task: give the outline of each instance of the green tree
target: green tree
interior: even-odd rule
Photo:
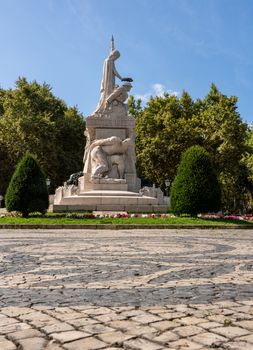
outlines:
[[[128,111],[129,115],[135,118],[137,117],[138,113],[142,110],[141,103],[142,103],[141,99],[137,99],[136,101],[132,95],[130,95],[127,102],[128,104]]]
[[[176,214],[186,214],[195,215],[199,213],[215,212],[220,209],[220,196],[221,196],[219,184],[213,167],[209,156],[205,149],[199,146],[192,146],[184,153],[175,179],[172,185],[171,194],[171,210]]]
[[[246,183],[241,181],[245,174],[241,162],[247,149],[245,142],[247,135],[247,125],[242,120],[237,110],[237,98],[233,96],[229,97],[221,93],[213,83],[208,94],[204,99],[198,99],[194,101],[185,90],[180,98],[166,94],[162,97],[151,98],[146,107],[140,110],[133,102],[132,106],[136,120],[136,145],[138,170],[141,176],[164,188],[164,182],[167,177],[173,182],[183,152],[192,145],[201,145],[207,150],[216,169],[222,191],[222,205],[223,209],[233,210],[236,202],[239,209],[245,195]]]
[[[82,169],[82,160],[85,140],[83,134],[85,123],[83,118],[76,108],[70,108],[60,99],[54,96],[49,85],[45,83],[41,85],[35,81],[30,83],[24,78],[20,78],[16,83],[16,88],[12,90],[0,90],[0,144],[4,153],[0,158],[0,174],[1,192],[4,193],[6,189],[11,176],[17,163],[26,152],[31,152],[37,156],[44,171],[46,176],[50,178],[53,189],[67,179],[72,172],[76,172]]]
[[[253,207],[253,130],[252,126],[249,126],[247,135],[246,144],[246,152],[242,160],[243,176],[241,176],[241,180],[240,183],[243,184],[245,190],[243,191],[244,195],[244,207]],[[238,202],[238,197],[237,200]]]
[[[195,120],[193,119],[194,107],[194,103],[185,91],[180,98],[166,94],[162,97],[151,98],[147,105],[143,110],[138,112],[136,118],[136,140],[137,162],[139,172],[141,176],[149,180],[164,189],[164,183],[167,178],[173,180],[176,174],[177,167],[180,161],[182,152],[191,146],[199,142],[199,136],[195,131]]]
[[[27,217],[31,212],[37,212],[45,213],[48,207],[49,203],[48,197],[48,193],[45,176],[40,167],[35,157],[31,154],[27,153],[21,160],[18,164],[16,169],[12,177],[9,185],[7,191],[5,199],[6,207],[8,211],[18,211],[22,213],[23,217]]]
[[[239,208],[239,204],[244,196],[245,192],[245,187],[241,181],[244,171],[241,165],[241,161],[247,149],[245,143],[247,136],[247,124],[243,122],[237,110],[237,97],[234,96],[228,97],[220,92],[214,84],[212,84],[209,93],[202,102],[199,102],[200,107],[196,119],[197,131],[201,136],[202,140],[201,144],[209,153],[217,171],[222,190],[222,198],[223,208],[231,211]],[[238,202],[238,206],[234,205]]]

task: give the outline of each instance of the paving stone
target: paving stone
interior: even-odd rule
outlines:
[[[53,312],[52,315],[54,317],[61,320],[62,321],[68,321],[78,319],[82,317],[82,314],[78,313],[73,311],[74,312],[65,312],[67,313],[59,312]]]
[[[246,305],[250,305],[253,306],[253,301],[251,300],[244,300],[240,301],[240,304]]]
[[[136,339],[132,339],[124,342],[124,346],[131,348],[129,349],[140,350],[159,350],[163,348],[163,346],[156,344],[147,340],[141,339],[142,338],[138,338]]]
[[[19,321],[17,319],[13,318],[5,317],[5,316],[1,318],[0,319],[0,327],[2,327],[18,323]]]
[[[75,331],[75,330],[73,331],[69,331],[57,333],[53,333],[49,336],[51,337],[62,343],[70,342],[76,340],[87,337],[91,334],[79,331]]]
[[[17,340],[29,338],[37,337],[41,337],[45,336],[39,331],[35,329],[26,329],[24,330],[15,332],[8,334],[8,338],[12,340]]]
[[[252,314],[240,313],[234,313],[232,317],[237,321],[249,320],[253,320],[253,316]]]
[[[210,329],[218,327],[219,327],[223,326],[219,323],[210,321],[209,322],[199,323],[198,326],[207,330]]]
[[[110,327],[106,326],[102,324],[90,324],[92,325],[87,325],[81,328],[84,330],[84,331],[90,334],[94,335],[102,333],[107,333],[113,331],[114,331],[114,329]]]
[[[230,339],[232,339],[238,337],[239,337],[250,334],[251,332],[245,329],[239,327],[233,326],[226,326],[228,327],[223,327],[213,328],[212,331],[213,332],[221,335]]]
[[[223,308],[238,307],[242,306],[241,303],[238,303],[234,301],[230,300],[224,300],[220,301],[214,302],[214,306],[218,307],[218,308],[222,307]],[[246,305],[248,305],[247,303]]]
[[[253,312],[253,307],[248,305],[244,305],[246,306],[237,306],[232,308],[233,312],[232,310],[233,313],[237,312],[242,313],[247,313],[247,314],[251,312],[252,310]]]
[[[30,329],[31,329],[31,326],[25,323],[17,322],[15,323],[14,323],[6,325],[0,327],[0,334],[7,334],[23,330]]]
[[[248,342],[253,344],[253,334],[249,334],[251,335],[244,336],[240,338],[240,341],[243,341]],[[253,349],[253,346],[252,347]]]
[[[45,305],[33,305],[32,308],[34,310],[46,312],[46,311],[53,310],[54,308],[53,306]]]
[[[34,313],[25,314],[20,316],[19,318],[24,321],[29,323],[34,326],[39,327],[43,327],[47,325],[53,324],[57,321],[54,318],[46,314],[44,314],[40,312],[32,312]]]
[[[116,329],[127,330],[127,329],[139,326],[139,323],[135,322],[132,320],[115,320],[117,321],[113,321],[107,324],[109,325],[109,326]]]
[[[232,307],[231,309],[222,308],[221,310],[220,311],[223,315],[228,316],[233,315],[235,312]],[[222,307],[222,305],[220,306]]]
[[[174,349],[187,350],[194,350],[203,349],[203,345],[196,343],[188,339],[181,339],[170,343],[170,346],[176,348]]]
[[[85,310],[82,310],[82,314],[83,313],[90,315],[102,315],[109,314],[113,311],[111,309],[104,307],[98,307],[89,309]]]
[[[199,318],[194,316],[187,316],[189,317],[184,317],[177,321],[184,325],[196,325],[203,322],[204,320],[203,318]]]
[[[94,324],[96,319],[98,321],[96,322],[101,322],[105,323],[117,320],[125,320],[126,318],[126,316],[119,314],[113,313],[109,313],[111,314],[99,315],[93,315],[94,322]]]
[[[203,329],[197,326],[183,326],[175,329],[175,331],[179,336],[183,337],[187,337],[201,333],[205,332],[204,331]]]
[[[117,313],[120,312],[128,311],[133,310],[136,308],[132,306],[128,306],[124,305],[126,306],[114,306],[110,307],[110,310],[114,312],[116,311]]]
[[[211,333],[209,333],[205,332],[207,333],[202,333],[194,336],[190,338],[193,342],[199,343],[207,346],[214,347],[218,345],[228,341],[228,339],[224,337],[217,334]]]
[[[34,338],[21,339],[19,342],[19,343],[22,347],[22,350],[45,350],[46,344],[47,346],[48,341],[40,337],[32,337]]]
[[[179,336],[173,332],[171,331],[167,331],[163,333],[158,336],[154,337],[152,340],[157,342],[161,342],[162,343],[167,344],[173,341],[178,340]]]
[[[159,306],[161,307],[151,307],[153,308],[148,307],[148,308],[144,310],[148,311],[148,312],[153,314],[160,315],[160,314],[168,312],[168,308],[167,307],[163,307]],[[174,307],[176,306],[172,307],[172,309],[176,308]]]
[[[137,323],[146,324],[151,323],[157,321],[161,321],[161,318],[147,313],[147,314],[138,315],[131,318],[131,320],[137,322]]]
[[[242,328],[249,329],[247,330],[253,331],[253,321],[248,320],[244,320],[246,321],[242,321],[236,322],[233,324]]]
[[[51,325],[48,325],[41,328],[43,331],[44,332],[48,334],[60,332],[69,331],[74,330],[74,328],[70,325],[64,322],[59,322],[58,320],[58,322]]]
[[[12,342],[6,339],[0,339],[0,349],[3,350],[16,350],[16,345]]]
[[[230,342],[226,343],[224,349],[229,350],[251,350],[253,349],[252,344],[245,341],[233,341],[235,342]]]
[[[167,330],[175,328],[180,326],[180,324],[176,322],[172,321],[170,321],[164,320],[166,321],[162,321],[151,323],[149,325],[162,332]]]
[[[75,327],[82,327],[88,325],[96,324],[100,323],[96,320],[94,320],[89,317],[84,317],[86,318],[80,318],[72,320],[68,320],[68,324],[69,324]]]
[[[236,318],[232,316],[228,317],[224,315],[218,314],[214,314],[216,315],[207,316],[208,320],[222,324],[226,323],[228,321],[235,322],[236,320]]]
[[[45,349],[46,350],[64,350],[64,348],[58,344],[57,344],[52,341],[50,341],[47,345]]]
[[[88,337],[86,338],[72,342],[63,345],[68,350],[95,350],[105,348],[107,344],[93,337]]]
[[[131,327],[133,328],[128,328],[127,331],[129,334],[138,336],[145,335],[145,337],[147,337],[151,339],[159,334],[159,331],[155,328],[150,326],[144,325],[139,325],[141,326]]]
[[[114,332],[103,333],[98,335],[98,338],[105,342],[109,344],[121,345],[124,341],[128,339],[133,338],[133,335],[128,334],[120,331],[112,331]]]
[[[164,319],[170,320],[181,319],[181,318],[187,316],[184,313],[180,312],[166,312],[168,313],[164,313],[161,315],[163,318]]]
[[[15,317],[20,315],[30,313],[34,311],[30,308],[24,307],[6,307],[0,312],[3,314],[11,317]]]
[[[124,317],[124,318],[138,316],[140,314],[140,310],[138,309],[129,309],[131,310],[127,310],[120,313],[120,315]]]

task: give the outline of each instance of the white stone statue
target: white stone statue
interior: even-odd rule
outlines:
[[[144,189],[140,194],[141,182],[136,173],[135,134],[135,119],[129,115],[127,102],[128,94],[131,88],[132,78],[122,78],[116,69],[115,62],[120,56],[119,51],[115,50],[113,37],[110,53],[104,62],[100,99],[96,111],[87,117],[85,121],[86,125],[85,135],[86,139],[86,143],[83,161],[84,165],[83,171],[71,175],[69,180],[62,186],[57,188],[53,207],[53,211],[98,210],[106,211],[117,210],[121,210],[135,212],[142,212],[167,211],[167,205],[163,205],[162,196],[162,190],[153,189]],[[122,83],[118,84],[116,79],[122,80]]]
[[[96,109],[95,113],[101,113],[106,107],[107,99],[114,91],[114,90],[119,87],[115,85],[115,77],[116,77],[122,81],[130,82],[133,80],[130,78],[122,78],[120,74],[117,71],[114,63],[120,56],[120,52],[114,48],[114,40],[112,36],[112,41],[111,50],[109,56],[105,59],[103,67],[103,73],[100,92],[101,92],[100,99],[99,103]]]
[[[91,175],[92,178],[108,177],[117,178],[123,179],[125,171],[125,157],[128,150],[131,145],[132,147],[132,139],[128,138],[122,141],[119,137],[114,136],[109,138],[96,140],[90,145],[90,152],[91,170],[92,168]]]

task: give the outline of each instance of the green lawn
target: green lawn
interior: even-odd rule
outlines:
[[[17,217],[0,217],[0,224],[32,224],[36,225],[41,224],[57,224],[61,225],[76,224],[91,224],[95,225],[100,224],[134,224],[159,225],[163,224],[168,225],[219,225],[227,224],[231,225],[236,224],[242,225],[249,224],[253,225],[252,221],[237,220],[221,219],[206,219],[186,217],[180,217],[158,218],[144,218],[140,217],[132,218],[81,218],[75,218],[57,217],[57,215],[49,215],[45,217],[31,217],[27,218]]]

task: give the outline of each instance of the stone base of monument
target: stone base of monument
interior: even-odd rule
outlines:
[[[64,191],[64,187],[59,187],[57,191],[53,207],[53,212],[74,211],[111,211],[115,210],[119,211],[136,212],[167,212],[167,205],[159,204],[158,198],[151,197],[128,191],[106,190],[94,190],[76,194],[69,195]]]

